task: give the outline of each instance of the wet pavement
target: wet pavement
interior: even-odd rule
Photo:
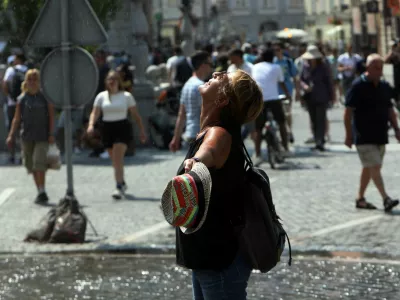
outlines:
[[[177,300],[191,299],[191,286],[190,271],[176,266],[172,256],[120,256],[20,256],[0,258],[0,299],[5,300],[17,299],[22,300],[101,299],[147,299],[173,299]],[[248,287],[248,299],[298,300],[327,299],[387,300],[400,298],[400,288],[399,284],[400,262],[390,261],[347,259],[331,259],[319,257],[295,257],[291,268],[283,263],[268,274],[253,273]]]

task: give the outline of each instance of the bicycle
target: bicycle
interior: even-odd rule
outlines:
[[[262,138],[266,141],[267,145],[268,161],[272,169],[276,169],[276,164],[284,163],[285,158],[284,151],[283,147],[281,143],[281,139],[279,137],[279,127],[278,123],[274,120],[272,112],[269,110],[267,110],[266,115],[267,113],[265,125],[262,131]],[[282,101],[284,105],[290,104],[290,101],[284,96],[280,96],[278,101]]]

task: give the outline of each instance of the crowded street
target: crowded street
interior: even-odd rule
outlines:
[[[250,0],[57,0],[35,1],[0,0],[0,176],[0,300],[132,299],[139,300],[312,300],[400,300],[400,189],[400,1]]]

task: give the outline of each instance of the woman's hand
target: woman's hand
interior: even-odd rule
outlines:
[[[193,158],[189,159],[188,159],[184,161],[184,165],[185,173],[188,173],[193,167],[196,162]]]
[[[6,144],[9,149],[11,149],[14,143],[14,140],[12,136],[8,136],[6,140]]]
[[[140,140],[142,144],[145,144],[147,140],[146,134],[145,133],[143,129],[140,134]]]
[[[91,136],[93,135],[94,131],[94,126],[93,125],[89,125],[87,129],[87,134]]]
[[[48,143],[50,144],[54,144],[55,143],[55,139],[53,135],[50,135],[48,138]]]

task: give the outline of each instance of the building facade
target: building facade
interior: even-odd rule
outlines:
[[[352,23],[351,0],[304,0],[305,4],[306,17],[305,20],[305,29],[310,33],[311,41],[328,43],[340,50],[344,50],[346,44],[352,41]]]
[[[238,35],[242,41],[258,42],[261,36],[269,35],[268,33],[282,29],[286,27],[304,28],[305,13],[304,0],[193,0],[192,13],[197,21],[197,25],[194,29],[194,34],[197,40],[209,40],[213,39],[210,24],[212,23],[211,8],[215,5],[218,9],[219,17],[229,24],[229,31]],[[157,0],[147,1],[143,1],[147,7],[146,11],[152,37],[151,41],[155,44],[157,43],[158,30],[161,30],[161,35],[165,38],[169,38],[174,45],[179,35],[179,25],[181,16],[180,7],[182,0]],[[131,0],[124,0],[121,10],[117,14],[114,22],[110,24],[108,48],[112,51],[120,51],[126,49],[129,45],[131,26]]]

